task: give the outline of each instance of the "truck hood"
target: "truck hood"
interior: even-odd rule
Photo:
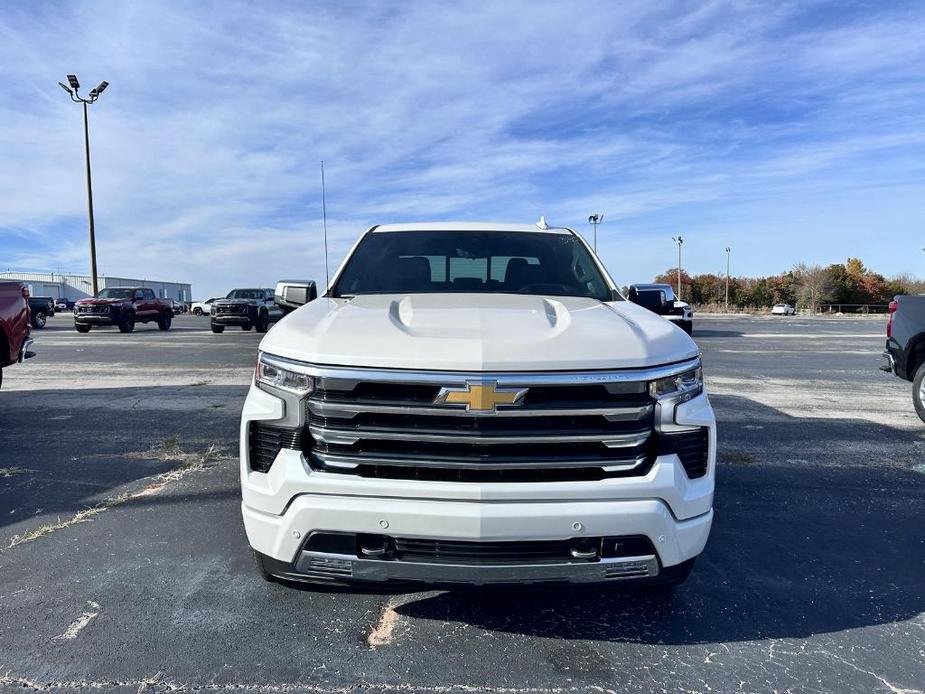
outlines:
[[[346,299],[320,298],[291,313],[274,326],[262,341],[259,349],[275,355],[322,365],[453,371],[534,371],[635,368],[671,363],[696,356],[699,349],[685,333],[666,320],[629,301],[607,303],[580,297],[549,297],[509,294],[415,294],[411,295],[369,295]]]

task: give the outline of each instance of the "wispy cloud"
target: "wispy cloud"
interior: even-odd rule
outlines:
[[[7,93],[0,108],[0,265],[78,271],[86,265],[82,147],[79,110],[54,83],[74,71],[91,86],[103,78],[113,85],[90,110],[100,263],[105,272],[192,280],[197,294],[289,276],[323,277],[318,161],[326,160],[333,265],[363,228],[373,223],[434,218],[532,221],[540,215],[584,229],[589,212],[606,211],[600,251],[620,281],[646,280],[672,262],[669,232],[687,232],[690,269],[712,270],[726,243],[741,249],[740,272],[772,272],[801,259],[826,262],[857,254],[882,271],[920,271],[913,251],[923,245],[925,174],[925,9],[915,4],[777,3],[710,2],[706,3],[336,3],[289,3],[97,3],[5,5],[0,11],[0,74]],[[892,250],[872,241],[873,229],[893,239]]]

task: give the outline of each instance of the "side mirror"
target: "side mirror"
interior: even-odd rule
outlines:
[[[630,294],[630,300],[659,315],[665,315],[668,311],[668,303],[664,292],[657,290],[647,290],[643,291],[632,291]]]
[[[274,302],[286,313],[290,312],[304,305],[317,298],[317,289],[314,281],[308,280],[282,280],[277,283],[274,294]]]

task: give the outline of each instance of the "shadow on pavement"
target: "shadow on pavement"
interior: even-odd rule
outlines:
[[[855,441],[878,446],[884,459],[892,458],[884,441],[907,449],[912,460],[914,434],[860,420],[790,419],[750,434],[749,440],[737,440],[730,427],[720,428],[729,446],[755,451],[754,462],[719,466],[712,536],[690,579],[668,598],[650,591],[618,588],[481,588],[440,593],[402,604],[396,611],[408,617],[469,624],[483,629],[554,638],[674,644],[710,643],[778,638],[796,638],[906,620],[925,612],[925,547],[920,538],[925,522],[925,476],[905,466],[889,466],[859,448],[857,456],[843,455],[841,463],[818,464],[808,448],[842,445],[849,451]],[[739,397],[713,397],[720,420],[727,408],[748,409],[752,422],[782,418],[780,413]],[[772,459],[782,432],[796,436],[804,458],[797,462]]]

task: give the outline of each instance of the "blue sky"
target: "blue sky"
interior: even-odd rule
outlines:
[[[112,84],[90,111],[99,266],[103,273],[192,282],[198,297],[290,276],[324,279],[318,161],[325,159],[332,266],[366,227],[375,223],[428,220],[549,221],[588,232],[587,215],[604,211],[598,250],[619,284],[648,280],[675,262],[673,235],[684,235],[685,267],[692,273],[724,271],[726,245],[733,246],[733,275],[775,274],[800,261],[829,264],[857,255],[879,272],[925,274],[925,3],[851,2],[505,2],[408,3],[62,2],[3,3],[0,15],[0,268],[85,272],[87,253],[80,111],[55,83],[74,71],[87,90],[105,78]]]

